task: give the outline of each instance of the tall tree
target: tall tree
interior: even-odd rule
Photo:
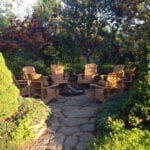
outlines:
[[[54,36],[57,31],[59,25],[60,19],[59,15],[60,13],[59,14],[60,10],[60,1],[58,0],[38,0],[34,8],[34,14],[36,14],[39,18],[41,24],[49,26],[49,30]]]
[[[62,23],[65,30],[67,32],[77,40],[79,44],[83,51],[83,55],[86,55],[86,58],[87,62],[90,62],[90,58],[94,53],[96,48],[103,39],[104,35],[111,29],[114,31],[118,29],[119,25],[118,27],[119,21],[115,23],[115,18],[119,18],[120,16],[118,9],[119,9],[118,4],[116,0],[111,1],[109,0],[101,0],[103,1],[95,0],[80,0],[82,1],[76,0],[63,0],[64,6],[62,10],[63,21]],[[112,25],[108,25],[112,23]]]

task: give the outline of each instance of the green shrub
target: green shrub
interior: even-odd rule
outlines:
[[[141,130],[137,128],[134,128],[130,130],[124,128],[124,124],[123,120],[120,120],[112,121],[112,118],[109,118],[108,121],[108,125],[112,132],[109,133],[109,135],[100,137],[96,137],[94,140],[89,143],[87,150],[131,150],[135,149],[138,150],[149,150],[150,144],[150,132],[147,130]]]
[[[36,125],[42,121],[42,120],[45,121],[51,113],[50,108],[43,103],[43,101],[30,98],[25,98],[19,97],[18,101],[19,103],[18,113],[15,114],[17,115],[13,117],[8,120],[2,121],[0,121],[0,138],[1,136],[0,145],[0,150],[15,150],[20,149],[21,146],[25,144],[34,137],[33,130],[32,132],[31,126],[34,127],[32,126]]]
[[[150,43],[145,45],[144,44],[144,49],[142,53],[140,65],[140,69],[139,70],[140,74],[138,79],[135,83],[132,88],[131,96],[130,97],[126,103],[124,107],[124,113],[126,114],[127,118],[128,121],[131,126],[136,127],[149,128],[150,114]]]
[[[44,60],[39,59],[39,60],[33,62],[33,66],[37,69],[36,70],[37,73],[46,74],[46,75],[50,73],[50,65],[47,67],[44,61]]]
[[[70,66],[74,67],[73,65],[76,63],[80,63],[81,59],[80,61],[81,54],[81,50],[76,41],[71,37],[66,34],[61,34],[61,33],[56,35],[55,40],[53,43],[53,46],[49,46],[44,49],[43,54],[44,60],[48,67],[51,64],[62,64],[66,66],[64,67]]]
[[[33,59],[31,54],[27,52],[19,51],[15,53],[13,57],[14,58],[11,58],[7,56],[4,57],[6,57],[6,61],[7,65],[15,75],[21,76],[22,74],[22,67],[30,65],[34,64],[33,63]]]
[[[32,120],[28,117],[24,117],[23,119],[18,119],[18,123],[17,128],[13,131],[12,131],[10,135],[11,137],[10,141],[8,143],[11,145],[16,145],[16,147],[18,147],[23,144],[27,142],[29,140],[34,137],[33,131],[31,131],[30,127],[29,129]]]
[[[114,95],[106,99],[102,104],[99,109],[97,113],[96,120],[96,127],[99,132],[99,133],[104,134],[102,133],[107,133],[109,131],[107,127],[107,120],[110,115],[113,119],[119,118],[121,115],[123,111],[122,108],[123,105],[128,98],[128,95],[126,94],[117,94],[115,95]]]
[[[107,74],[113,71],[114,65],[110,64],[105,64],[101,65],[102,64],[98,65],[98,69],[100,74]]]
[[[15,53],[13,58],[11,59],[6,56],[7,59],[6,59],[8,67],[10,68],[15,75],[22,76],[23,72],[22,73],[22,68],[25,66],[34,66],[36,68],[36,72],[44,74],[48,74],[50,70],[49,66],[47,67],[44,61],[45,60],[43,60],[40,58],[33,57],[31,53],[20,51],[19,51]]]
[[[0,121],[5,119],[9,117],[15,113],[16,111],[17,113],[18,107],[18,103],[17,98],[19,94],[19,91],[15,85],[13,84],[11,72],[10,72],[5,64],[5,62],[1,53],[0,54]]]
[[[21,117],[22,115],[32,118],[30,119],[34,121],[31,122],[32,125],[39,123],[42,120],[46,120],[47,118],[51,113],[50,108],[43,103],[43,101],[31,98],[25,98],[21,97],[17,100],[19,101],[19,108],[20,114],[17,114]],[[21,116],[20,115],[21,113]]]

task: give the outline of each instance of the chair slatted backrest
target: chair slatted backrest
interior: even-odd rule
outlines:
[[[123,72],[123,70],[125,66],[123,64],[119,64],[115,66],[113,70],[113,73],[122,72]]]
[[[60,75],[64,74],[64,66],[62,65],[51,65],[50,67],[52,75]]]
[[[22,69],[24,76],[25,79],[28,79],[28,74],[31,73],[36,73],[35,68],[32,66],[24,66]]]
[[[95,64],[86,64],[85,67],[85,71],[84,72],[85,76],[91,76],[97,73],[97,65]]]

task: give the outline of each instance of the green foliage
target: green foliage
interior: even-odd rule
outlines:
[[[128,117],[129,121],[129,123],[131,126],[135,126],[147,128],[150,120],[150,83],[150,44],[147,44],[144,46],[144,50],[141,57],[140,68],[139,73],[140,71],[140,75],[137,81],[133,86],[131,95],[129,99],[125,105],[125,113]]]
[[[96,127],[99,133],[102,134],[106,134],[109,130],[107,126],[107,120],[109,116],[110,118],[110,116],[114,119],[119,118],[122,114],[123,111],[122,108],[123,105],[128,98],[128,95],[126,94],[119,94],[112,96],[106,99],[102,104],[99,109],[97,113],[96,122]]]
[[[83,53],[86,57],[86,63],[90,63],[91,56],[93,56],[96,48],[102,40],[103,39],[101,33],[103,28],[106,27],[107,21],[106,21],[108,16],[106,15],[105,14],[105,13],[107,5],[105,5],[104,7],[103,2],[95,0],[92,1],[88,0],[84,1],[80,1],[68,0],[70,1],[63,0],[63,2],[65,5],[64,9],[62,9],[62,26],[65,32],[72,37],[77,41],[82,51],[82,55]],[[105,15],[99,15],[97,14],[101,14],[102,11],[104,14]],[[107,9],[108,12],[111,9]]]
[[[28,65],[26,66],[34,64],[33,63],[32,56],[31,54],[26,52],[19,51],[15,53],[13,57],[13,58],[8,57],[10,56],[5,56],[6,58],[6,62],[9,68],[12,70],[13,74],[18,75],[22,75],[22,67]]]
[[[43,59],[39,59],[35,61],[34,61],[32,65],[36,68],[36,72],[39,73],[43,74],[44,75],[45,74],[46,75],[50,73],[50,66],[48,65],[47,67],[44,60]],[[30,65],[31,65],[31,64],[30,63]]]
[[[49,25],[49,29],[51,30],[55,30],[56,27],[60,21],[60,17],[57,15],[59,15],[61,4],[60,6],[60,1],[46,0],[38,0],[35,6],[34,7],[34,14],[38,15],[40,19],[39,20],[41,24],[47,24]]]
[[[15,113],[16,111],[17,113],[18,107],[18,103],[17,98],[19,94],[19,90],[17,88],[13,83],[12,78],[12,76],[11,72],[10,72],[5,64],[5,62],[1,53],[0,54],[0,73],[1,71],[0,76],[0,104],[1,102],[0,107],[0,121],[5,119],[9,117]]]
[[[101,74],[107,74],[113,71],[114,65],[112,64],[99,64],[98,62],[98,72]]]
[[[6,62],[8,66],[11,70],[13,73],[14,74],[20,76],[22,75],[22,68],[25,66],[34,66],[36,68],[36,72],[44,74],[49,73],[48,71],[50,70],[48,65],[48,67],[47,67],[44,61],[43,59],[42,61],[42,59],[38,57],[37,59],[35,55],[33,58],[33,55],[31,53],[22,51],[19,51],[15,53],[13,58],[11,60],[10,57],[6,56],[7,60],[6,58]]]
[[[27,117],[22,118],[24,119],[18,119],[18,125],[16,129],[16,131],[15,129],[12,133],[11,131],[12,141],[11,139],[10,144],[19,146],[25,143],[32,138],[33,138],[34,134],[33,133],[29,127],[31,123],[31,119]]]
[[[20,149],[21,146],[25,144],[34,137],[34,134],[31,128],[32,125],[32,127],[36,125],[42,121],[45,121],[51,113],[50,108],[47,107],[42,101],[30,98],[25,98],[19,97],[18,102],[19,102],[19,106],[18,111],[15,116],[9,119],[10,120],[0,121],[0,138],[1,136],[0,145],[0,150],[15,150]]]
[[[72,38],[65,34],[57,34],[57,36],[55,38],[55,43],[54,41],[53,46],[50,46],[45,49],[44,50],[44,59],[47,65],[54,64],[64,64],[65,68],[72,68],[77,66],[77,68],[79,67],[81,60],[81,53],[80,49],[77,44],[75,40],[72,39]]]
[[[109,135],[100,137],[96,137],[88,146],[87,150],[124,150],[134,150],[132,149],[141,150],[149,150],[150,144],[150,131],[146,130],[141,130],[137,128],[134,128],[130,130],[124,128],[124,124],[123,120],[117,120],[113,121],[112,118],[109,118],[108,121],[108,125],[111,129],[112,132],[109,133]]]
[[[33,125],[38,123],[42,120],[46,120],[47,118],[51,113],[50,108],[46,106],[43,102],[43,101],[31,98],[23,98],[21,97],[18,99],[19,103],[19,107],[20,115],[18,114],[19,116],[22,115],[20,116],[24,115],[31,118],[32,122],[30,123]]]
[[[8,19],[4,16],[0,14],[0,29],[5,28],[3,27],[8,27],[9,24]],[[0,33],[1,33],[1,32],[0,31]]]

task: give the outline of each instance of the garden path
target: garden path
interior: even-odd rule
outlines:
[[[77,96],[67,97],[60,96],[58,101],[50,101],[49,105],[52,111],[52,115],[50,119],[48,121],[48,130],[37,140],[32,149],[33,150],[85,150],[88,142],[96,135],[94,125],[96,114],[96,112],[100,104],[99,102],[92,102],[92,104],[89,100],[89,91],[90,90],[86,89],[85,94]]]

